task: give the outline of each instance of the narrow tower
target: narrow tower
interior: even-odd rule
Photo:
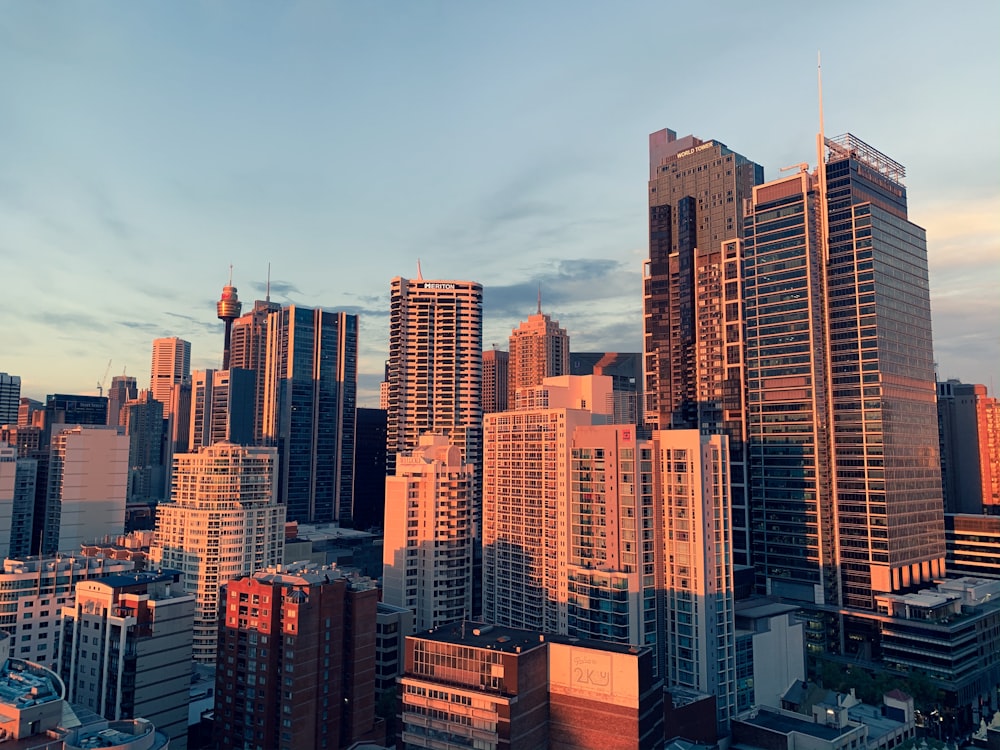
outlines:
[[[230,267],[230,277],[229,284],[224,286],[221,297],[217,304],[217,317],[225,322],[224,351],[222,369],[229,370],[231,346],[231,334],[233,321],[241,315],[241,303],[238,298],[237,290],[232,284],[232,267]]]

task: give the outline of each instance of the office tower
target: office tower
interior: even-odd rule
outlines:
[[[741,253],[739,241],[744,201],[750,200],[753,186],[763,181],[763,168],[715,140],[704,141],[691,135],[678,139],[673,131],[664,129],[650,135],[649,226],[649,258],[644,268],[644,372],[645,422],[656,429],[683,428],[725,433],[729,438],[733,496],[734,553],[737,564],[749,564],[749,543],[745,478],[743,328],[740,293]]]
[[[123,531],[128,478],[128,439],[115,428],[101,424],[97,425],[67,427],[57,431],[52,436],[48,469],[46,499],[42,533],[41,554],[78,553],[83,543]]]
[[[337,568],[302,565],[273,568],[230,582],[223,587],[219,620],[219,658],[216,681],[215,738],[221,750],[235,750],[254,746],[282,750],[348,747],[363,739],[374,739],[385,726],[374,724],[376,589],[370,578],[347,578]]]
[[[925,233],[907,219],[903,167],[850,134],[823,141],[823,162],[813,174],[805,170],[757,187],[744,226],[750,477],[753,499],[754,559],[760,587],[773,594],[804,602],[872,611],[876,594],[903,590],[944,575],[944,541]],[[829,622],[828,648],[862,648],[868,637],[850,638]]]
[[[36,492],[38,462],[37,458],[19,457],[18,448],[0,440],[0,558],[26,556],[30,554],[31,540]]]
[[[521,391],[518,410],[485,415],[483,517],[483,620],[493,624],[565,633],[568,626],[567,521],[570,463],[569,447],[575,427],[609,421],[612,411],[611,378],[600,376],[579,377],[563,376]]]
[[[389,358],[388,367],[389,396],[387,432],[387,470],[392,474],[396,455],[417,448],[420,435],[429,432],[445,434],[463,451],[462,461],[474,467],[472,509],[475,536],[480,536],[481,451],[482,447],[482,285],[468,281],[409,279],[397,277],[391,281]]]
[[[352,518],[357,375],[358,318],[344,312],[331,312],[292,305],[270,314],[268,324],[265,387],[264,438],[278,449],[278,498],[287,508],[288,520],[312,523],[336,521],[349,526]]]
[[[642,353],[592,352],[571,352],[569,374],[574,375],[604,375],[612,377],[614,404],[614,424],[643,425],[642,364]]]
[[[188,451],[195,451],[199,448],[221,442],[229,442],[244,445],[253,445],[255,382],[254,373],[248,370],[234,368],[229,370],[216,370],[194,371],[191,380],[191,403],[190,436],[188,442]]]
[[[138,395],[137,382],[135,377],[124,375],[112,377],[111,384],[106,393],[108,400],[108,409],[107,424],[113,426],[124,426],[123,410],[127,402],[136,399]]]
[[[50,439],[61,425],[107,426],[108,398],[103,396],[93,396],[73,394],[49,394],[46,398],[46,402],[42,418],[42,425],[45,431],[46,440]]]
[[[470,616],[472,607],[473,543],[471,507],[472,466],[463,464],[460,447],[450,444],[447,436],[430,433],[421,436],[417,449],[397,455],[394,476],[386,478],[386,524],[384,541],[383,602],[415,611],[415,628],[422,630],[461,620]]]
[[[397,607],[380,601],[377,606],[376,625],[376,691],[379,696],[389,692],[395,700],[397,692],[397,678],[403,674],[405,654],[405,638],[415,632],[413,610],[403,607]]]
[[[192,453],[175,455],[171,499],[157,506],[156,539],[150,550],[151,563],[156,566],[182,571],[182,582],[186,591],[196,596],[193,635],[193,659],[200,663],[215,664],[219,587],[228,581],[280,563],[283,555],[285,507],[277,503],[276,470],[276,452],[275,448],[249,447],[220,443]]]
[[[112,720],[142,717],[152,721],[159,730],[170,737],[170,747],[186,748],[191,667],[191,645],[190,634],[194,609],[194,597],[183,592],[176,570],[157,573],[134,573],[78,582],[76,586],[75,602],[62,608],[63,625],[58,669],[67,689],[67,699]]]
[[[19,376],[9,374],[5,372],[0,372],[0,425],[17,425],[20,400],[20,391],[21,381]]]
[[[1000,508],[1000,443],[997,439],[996,422],[997,400],[989,396],[985,385],[964,384],[956,380],[937,383],[937,402],[943,495],[946,513],[977,514]]]
[[[385,507],[386,443],[386,430],[387,418],[386,411],[382,409],[358,408],[356,416],[354,496],[353,521],[354,528],[364,530],[375,528],[384,529]]]
[[[72,556],[28,556],[4,559],[0,572],[0,603],[4,614],[0,616],[0,629],[10,634],[15,644],[11,655],[57,669],[61,631],[61,607],[74,605],[76,584],[81,581],[132,573],[135,567],[133,562],[102,557],[87,557],[77,554]]]
[[[34,424],[33,419],[34,413],[44,409],[44,403],[40,401],[26,397],[20,397],[18,405],[17,419],[16,423],[18,427],[30,426]]]
[[[540,385],[545,378],[569,374],[569,337],[566,330],[541,311],[540,295],[537,313],[528,317],[527,321],[522,321],[518,328],[514,329],[509,339],[508,372],[508,408],[515,407],[515,396],[518,389]]]
[[[240,316],[242,305],[238,298],[236,287],[232,286],[232,279],[230,278],[229,284],[224,287],[220,299],[217,303],[217,317],[224,322],[224,348],[222,370],[229,370],[231,354],[231,341],[233,322]]]
[[[164,404],[164,410],[168,415],[174,408],[173,387],[187,380],[190,376],[191,350],[191,343],[176,337],[155,339],[153,342],[150,389],[154,398]]]
[[[508,410],[509,358],[508,352],[498,349],[495,344],[493,349],[484,350],[482,354],[483,362],[483,380],[482,391],[483,415]]]
[[[269,296],[264,300],[255,300],[253,310],[242,315],[233,322],[230,347],[230,368],[238,368],[252,371],[255,375],[254,424],[254,443],[259,445],[264,444],[264,418],[267,339],[267,323],[269,314],[282,309],[279,303],[271,302]]]
[[[946,557],[948,574],[987,578],[1000,578],[1000,515],[964,514],[953,514],[945,513]]]
[[[164,457],[165,439],[165,423],[163,417],[163,404],[153,398],[150,391],[142,390],[136,399],[128,401],[123,408],[124,425],[129,447],[129,460],[128,500],[132,502],[147,502],[160,500],[165,497],[166,462]]]

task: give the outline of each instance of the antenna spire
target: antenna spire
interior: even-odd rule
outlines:
[[[266,289],[265,302],[270,302],[270,278],[271,264],[272,263],[268,262],[267,270]]]
[[[418,281],[423,280],[421,268],[420,260],[418,257],[417,262],[417,279]]]
[[[233,264],[229,264],[229,272],[230,270],[229,277],[229,286],[232,286],[233,265]]]
[[[541,297],[541,292],[540,283],[538,286],[538,293],[537,310],[538,314],[542,314]]]

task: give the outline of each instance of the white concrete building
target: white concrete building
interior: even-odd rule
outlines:
[[[415,450],[397,455],[394,477],[386,477],[386,514],[383,559],[383,601],[389,604],[414,610],[416,629],[423,630],[471,617],[472,598],[473,549],[471,495],[473,472],[471,465],[462,463],[461,450],[441,434],[424,434]]]
[[[124,531],[129,472],[129,439],[114,426],[88,426],[63,428],[52,436],[47,492],[46,515],[41,549],[43,554],[65,553],[77,554],[84,543]]]
[[[228,443],[220,443],[191,454],[179,454],[174,457],[171,500],[157,507],[156,538],[150,551],[151,565],[181,571],[184,590],[195,595],[193,659],[201,663],[214,663],[216,656],[219,586],[231,580],[283,562],[285,507],[277,503],[276,449],[272,448],[239,446]]]

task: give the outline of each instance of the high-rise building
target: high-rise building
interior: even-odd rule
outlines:
[[[255,380],[254,373],[248,370],[234,368],[229,370],[216,370],[194,371],[191,380],[191,407],[189,451],[220,442],[228,442],[251,446],[254,442],[254,418]]]
[[[389,358],[388,367],[389,398],[387,424],[387,470],[392,474],[396,455],[418,447],[420,435],[429,432],[445,434],[462,450],[462,462],[473,466],[474,473],[472,505],[474,532],[478,538],[480,531],[481,456],[482,446],[482,285],[472,281],[409,279],[397,277],[391,281]]]
[[[45,431],[45,442],[49,441],[54,433],[63,425],[107,426],[108,398],[103,396],[95,396],[72,394],[49,394],[46,398],[44,412],[41,418],[41,425]]]
[[[34,413],[44,409],[44,403],[40,401],[26,397],[21,397],[18,404],[17,420],[16,423],[19,427],[34,425],[33,416]]]
[[[384,529],[385,509],[386,441],[386,430],[387,418],[386,411],[382,409],[358,408],[356,418],[354,495],[353,524],[354,528],[364,530],[375,528]]]
[[[377,590],[370,578],[347,578],[336,568],[299,565],[272,568],[230,582],[223,587],[219,617],[219,659],[216,674],[215,739],[222,750],[243,750],[248,747],[284,750],[349,747],[362,740],[382,740],[385,726],[375,720],[375,634]]]
[[[108,411],[107,424],[113,426],[124,426],[124,419],[123,410],[127,402],[136,399],[138,394],[136,377],[124,375],[114,376],[106,393],[108,400]]]
[[[5,372],[0,372],[0,425],[18,425],[18,412],[20,401],[20,393],[21,381],[19,376],[9,374]]]
[[[163,404],[153,398],[150,391],[144,390],[139,393],[137,398],[126,403],[123,409],[124,424],[129,446],[129,472],[128,501],[147,502],[160,500],[165,497],[166,462],[164,457],[165,439],[165,423],[163,417]]]
[[[170,748],[187,748],[188,709],[192,667],[190,635],[195,599],[182,591],[176,570],[158,573],[135,573],[79,582],[76,586],[75,602],[62,608],[63,625],[58,669],[67,689],[66,698],[111,720],[147,718],[162,732],[170,737]]]
[[[509,409],[508,393],[509,383],[509,352],[495,348],[483,351],[483,381],[482,390],[483,414],[505,411]]]
[[[386,523],[383,551],[383,602],[415,610],[415,628],[422,630],[461,620],[470,616],[472,608],[473,544],[471,508],[472,466],[462,462],[461,450],[442,435],[430,433],[423,435],[417,448],[397,456],[394,476],[386,478]]]
[[[657,429],[683,428],[725,433],[729,438],[733,496],[734,556],[738,564],[748,564],[749,546],[744,439],[744,383],[740,232],[744,201],[750,200],[753,186],[763,181],[763,168],[719,142],[688,136],[678,139],[673,131],[664,129],[649,136],[650,176],[648,187],[649,223],[649,258],[644,268],[644,374],[645,422]]]
[[[350,526],[353,505],[354,459],[357,375],[358,319],[355,315],[291,305],[269,315],[265,383],[264,438],[278,448],[278,499],[287,506],[288,520],[312,523],[336,521]]]
[[[12,655],[57,670],[61,635],[62,607],[73,606],[77,582],[132,573],[135,568],[134,562],[100,556],[88,557],[77,554],[72,556],[28,556],[4,559],[0,576],[0,629],[9,633],[13,640]]]
[[[638,425],[643,424],[642,365],[642,353],[632,353],[604,352],[570,352],[570,375],[604,375],[612,377],[614,404],[614,424]]]
[[[744,252],[748,390],[747,412],[754,557],[760,589],[797,601],[871,612],[876,594],[901,591],[944,575],[944,537],[927,270],[925,231],[907,219],[904,167],[851,135],[822,140],[823,162],[815,172],[802,171],[756,187],[744,224]],[[826,623],[828,648],[860,648],[868,639],[846,637],[835,623]]]
[[[537,313],[530,316],[512,331],[509,341],[508,376],[508,408],[515,406],[515,396],[518,389],[540,385],[545,378],[569,374],[569,337],[565,329],[541,311],[540,297]]]
[[[570,447],[575,427],[610,421],[612,410],[611,378],[562,376],[519,392],[519,409],[485,416],[483,516],[483,620],[497,625],[544,630],[553,633],[568,632],[568,522]]]
[[[254,442],[259,445],[264,443],[264,431],[265,381],[267,342],[267,324],[269,314],[282,309],[279,303],[271,302],[269,297],[264,300],[255,300],[253,310],[242,315],[233,322],[230,346],[230,368],[250,370],[255,374],[254,427]]]
[[[960,383],[957,379],[937,383],[937,401],[943,494],[946,513],[971,514],[994,511],[1000,512],[1000,443],[996,429],[997,400],[989,395],[985,385]]]
[[[0,558],[26,556],[30,554],[36,490],[38,459],[18,456],[18,448],[0,440]]]
[[[164,414],[173,413],[175,406],[173,387],[184,382],[190,377],[191,351],[191,342],[175,337],[155,339],[153,343],[150,389],[154,398],[164,404]]]
[[[117,428],[102,424],[69,427],[56,431],[52,436],[48,469],[44,522],[42,533],[41,554],[69,553],[78,554],[83,543],[91,542],[104,536],[123,532],[128,479],[128,437],[119,434]]]
[[[150,552],[152,565],[182,571],[182,582],[186,591],[196,596],[193,635],[193,658],[200,663],[215,663],[216,654],[219,587],[226,582],[280,563],[283,558],[285,507],[277,503],[276,470],[276,452],[274,448],[241,446],[225,443],[219,443],[193,453],[174,456],[172,499],[157,506],[156,537]]]

